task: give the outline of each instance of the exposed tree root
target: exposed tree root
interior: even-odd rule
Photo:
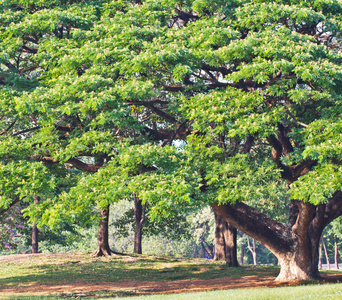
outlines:
[[[131,255],[125,253],[114,251],[108,248],[109,249],[106,249],[98,248],[96,251],[91,254],[94,257],[102,257],[100,256],[108,257],[114,255],[124,256],[128,256],[130,257]]]

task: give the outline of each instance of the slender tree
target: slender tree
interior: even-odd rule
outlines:
[[[335,269],[339,269],[339,262],[338,247],[336,236],[334,238],[334,257],[335,265]]]
[[[324,240],[324,238],[322,238],[322,243],[325,255],[327,266],[328,270],[332,269],[331,268],[330,261],[327,248],[326,244]]]
[[[252,245],[250,244],[250,240],[248,236],[247,237],[247,241],[248,249],[251,253],[253,258],[253,264],[255,265],[259,264],[257,262],[257,251],[256,246],[255,239],[252,239]]]

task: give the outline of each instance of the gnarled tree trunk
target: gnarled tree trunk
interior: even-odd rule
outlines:
[[[308,203],[292,200],[290,208],[290,217],[288,223],[280,223],[243,203],[238,203],[234,205],[227,204],[219,205],[214,203],[213,208],[217,215],[233,226],[261,243],[266,247],[277,257],[281,267],[281,271],[277,278],[278,281],[295,280],[305,280],[320,277],[318,269],[319,249],[319,242],[323,229],[331,222],[342,214],[342,192],[335,192],[332,198],[330,198],[326,204],[321,204],[316,206]]]
[[[237,231],[234,227],[229,224],[215,213],[215,226],[216,224],[215,233],[215,260],[226,260],[227,267],[238,267],[237,254]]]

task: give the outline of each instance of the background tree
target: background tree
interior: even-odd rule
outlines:
[[[224,220],[219,217],[215,213],[215,257],[213,257],[217,260],[225,260],[228,267],[238,267],[237,254],[237,230],[231,226]]]
[[[129,208],[124,211],[121,216],[117,217],[112,221],[111,226],[114,226],[116,232],[117,238],[124,237],[128,237],[134,231],[134,241],[133,252],[138,253],[136,250],[138,246],[136,242],[137,231],[139,231],[140,239],[139,239],[141,254],[143,251],[141,244],[143,237],[154,237],[158,240],[157,236],[161,235],[171,240],[191,239],[191,234],[190,223],[187,219],[187,215],[182,212],[172,211],[172,217],[167,219],[161,218],[158,220],[152,220],[149,214],[150,208],[146,201],[144,205],[144,220],[143,225],[137,228],[136,207],[136,201],[134,201],[134,208]]]

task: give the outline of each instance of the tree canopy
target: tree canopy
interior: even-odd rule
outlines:
[[[211,0],[167,1],[146,1],[100,0],[96,1],[4,0],[0,2],[0,76],[1,144],[0,209],[5,210],[14,202],[44,193],[46,200],[41,202],[43,220],[53,223],[54,218],[90,210],[94,202],[100,207],[138,192],[141,201],[149,201],[152,217],[172,217],[173,208],[181,209],[209,205],[224,219],[264,244],[278,257],[283,268],[278,279],[317,277],[317,240],[325,226],[342,214],[341,184],[342,90],[341,46],[342,6],[338,0],[215,1]],[[266,208],[271,195],[279,193],[282,180],[288,184],[288,188],[281,188],[284,198],[289,197],[289,223],[281,223],[253,208],[253,201],[263,199]],[[299,263],[296,255],[308,257],[308,261]],[[294,274],[290,264],[294,264],[299,268]],[[79,177],[74,169],[86,172]],[[290,252],[294,260],[283,255]]]

